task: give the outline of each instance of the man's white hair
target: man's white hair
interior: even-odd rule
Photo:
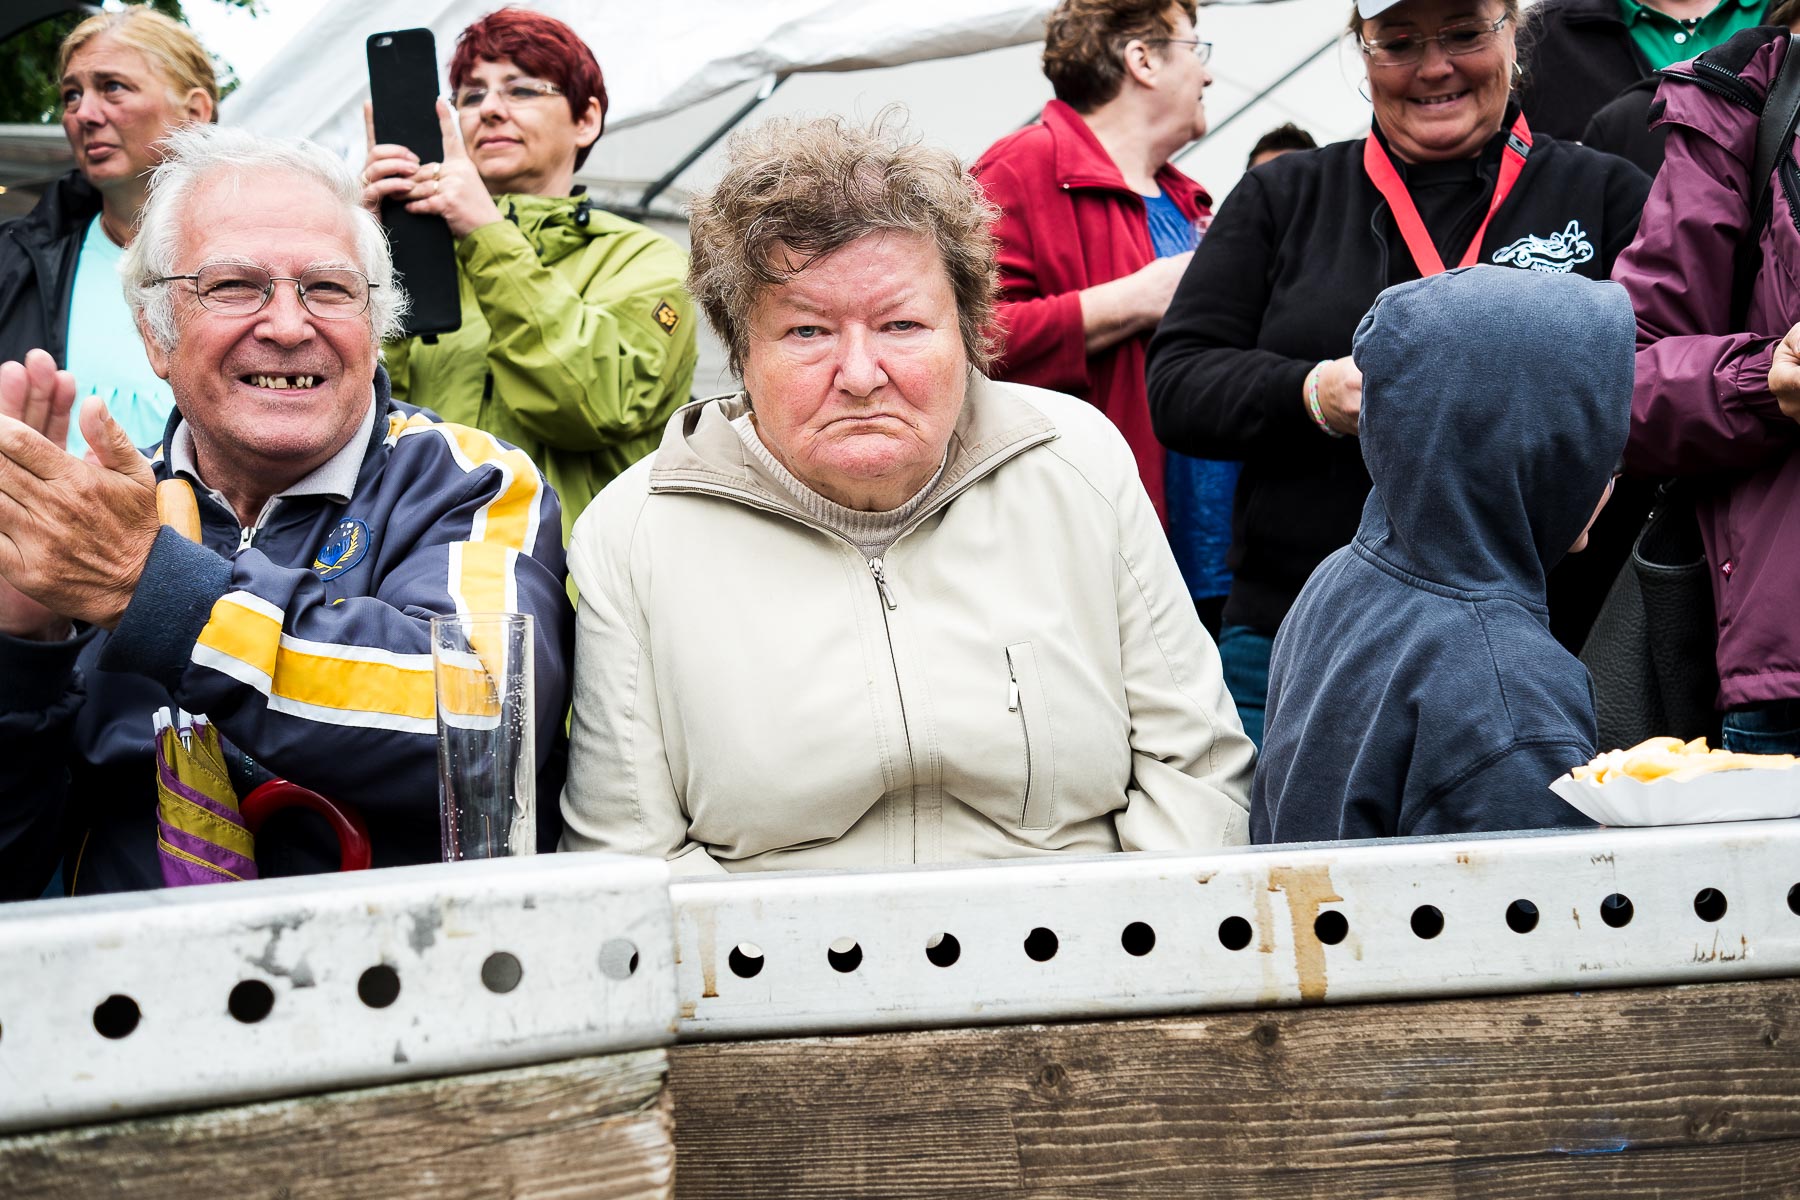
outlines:
[[[302,139],[264,137],[240,128],[192,124],[169,134],[163,143],[168,157],[153,171],[139,227],[120,268],[129,305],[164,351],[173,348],[177,335],[174,287],[153,281],[184,272],[178,260],[184,219],[204,228],[208,214],[194,209],[193,198],[201,188],[222,177],[234,185],[243,179],[285,175],[319,183],[339,201],[354,230],[357,266],[373,285],[368,313],[374,344],[398,335],[409,302],[395,282],[390,251],[382,225],[361,204],[361,185],[344,161],[316,144]]]

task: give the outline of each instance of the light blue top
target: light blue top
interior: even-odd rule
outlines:
[[[78,426],[79,412],[88,395],[99,394],[137,447],[148,448],[160,442],[174,402],[169,386],[153,372],[125,299],[119,268],[125,253],[105,233],[97,217],[89,222],[78,260],[71,299],[65,366],[76,379],[77,399],[70,426],[68,449],[79,457],[87,448]]]

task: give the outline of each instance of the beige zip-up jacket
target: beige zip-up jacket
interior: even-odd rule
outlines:
[[[973,376],[950,446],[943,486],[882,557],[873,560],[802,513],[747,451],[729,421],[746,410],[742,396],[696,402],[675,413],[658,450],[609,485],[576,524],[569,565],[580,592],[574,716],[562,847],[662,856],[680,873],[887,866],[1125,850],[1197,850],[1245,843],[1253,753],[1125,441],[1100,411],[1068,396]]]

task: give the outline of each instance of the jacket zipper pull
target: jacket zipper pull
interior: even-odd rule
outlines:
[[[887,582],[884,563],[882,557],[876,557],[869,560],[869,568],[876,583],[881,596],[887,608],[891,611],[897,610],[897,604],[892,594]]]
[[[240,532],[240,538],[238,546],[238,551],[244,551],[251,547],[255,535],[257,531],[256,526],[242,528]]]
[[[1008,712],[1019,712],[1020,702],[1020,689],[1015,677],[1009,684]]]

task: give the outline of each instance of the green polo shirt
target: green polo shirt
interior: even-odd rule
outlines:
[[[1619,0],[1620,12],[1632,39],[1655,70],[1690,59],[1728,39],[1737,32],[1761,24],[1767,0],[1722,0],[1705,16],[1693,21],[1681,21],[1634,0]]]

